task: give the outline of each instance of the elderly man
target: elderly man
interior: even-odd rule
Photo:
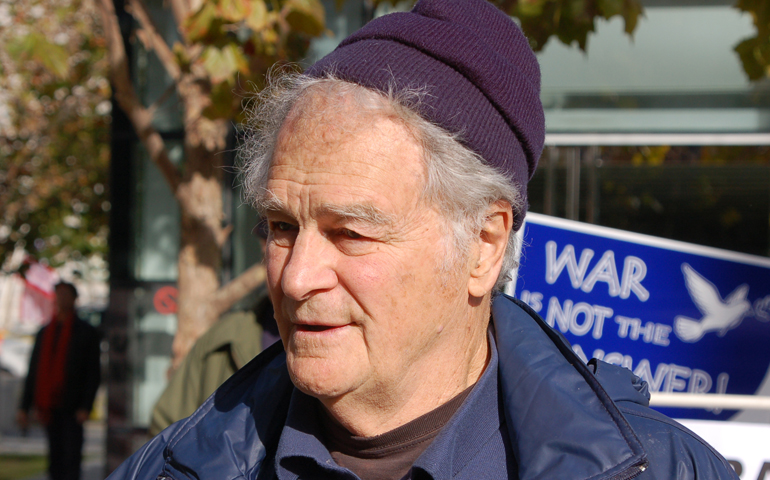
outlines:
[[[497,293],[514,263],[513,236],[526,212],[526,184],[534,170],[544,141],[544,117],[539,98],[539,67],[528,43],[514,22],[483,0],[423,0],[410,12],[375,19],[302,75],[284,77],[263,95],[252,120],[259,128],[244,147],[247,193],[269,223],[266,256],[269,289],[282,340],[235,374],[193,416],[168,428],[122,466],[113,478],[386,479],[648,479],[737,478],[728,463],[695,435],[647,407],[646,387],[630,371],[600,363],[582,364],[564,340],[522,303]]]

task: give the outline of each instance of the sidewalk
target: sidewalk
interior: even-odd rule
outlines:
[[[106,426],[104,422],[88,421],[85,426],[85,442],[83,454],[84,458],[81,480],[104,480],[105,460]],[[37,426],[30,429],[26,436],[22,436],[19,431],[8,431],[0,434],[0,454],[45,455],[47,451],[47,440],[41,427]],[[28,477],[22,480],[47,480],[47,475],[43,474],[38,476]]]

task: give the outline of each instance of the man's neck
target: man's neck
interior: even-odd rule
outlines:
[[[331,417],[356,436],[371,437],[393,430],[441,406],[478,381],[489,362],[490,354],[487,336],[489,321],[489,303],[485,302],[486,307],[476,311],[477,316],[469,320],[462,332],[447,342],[453,348],[442,348],[432,352],[430,362],[412,366],[406,378],[400,378],[395,388],[364,391],[362,395],[350,394],[332,399],[319,399]]]

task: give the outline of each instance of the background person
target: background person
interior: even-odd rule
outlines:
[[[153,408],[148,434],[154,436],[173,423],[189,416],[227,379],[264,349],[279,340],[272,307],[268,296],[264,293],[258,301],[253,312],[232,312],[225,315],[204,334],[197,341],[175,372]]]
[[[55,311],[50,323],[42,328],[37,334],[24,387],[20,408],[17,414],[17,423],[25,431],[30,423],[30,412],[33,408],[39,421],[45,427],[49,443],[49,475],[52,480],[75,480],[79,478],[84,438],[83,424],[89,417],[100,381],[100,336],[95,328],[77,317],[75,309],[77,291],[74,285],[62,281],[55,286]]]

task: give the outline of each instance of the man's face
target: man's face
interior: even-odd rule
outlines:
[[[301,390],[320,399],[335,399],[351,393],[370,401],[394,393],[407,384],[418,382],[421,374],[439,367],[456,338],[448,332],[468,328],[459,314],[468,302],[468,292],[461,275],[444,276],[439,273],[447,251],[447,230],[440,214],[419,200],[424,181],[420,146],[404,127],[384,117],[358,113],[352,108],[337,114],[315,112],[308,118],[309,107],[300,121],[287,121],[282,130],[269,173],[267,215],[270,230],[266,250],[268,284],[292,379]]]
[[[56,313],[69,313],[73,311],[75,306],[76,298],[71,289],[63,285],[57,285],[55,288],[55,301]]]

